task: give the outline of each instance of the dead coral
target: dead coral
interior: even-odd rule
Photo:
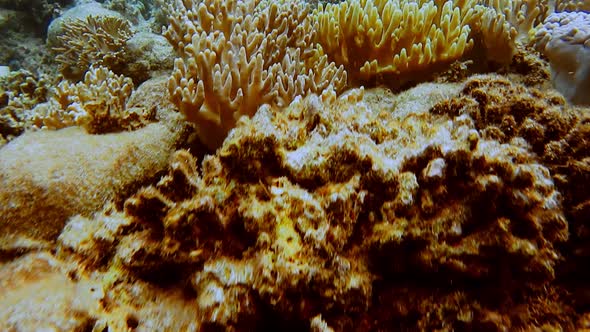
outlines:
[[[91,284],[79,284],[71,280],[65,272],[65,264],[46,252],[30,254],[0,267],[0,304],[3,308],[0,312],[0,329],[4,331],[24,331],[57,330],[79,331],[91,329],[94,324],[93,308],[97,305],[93,299]]]
[[[495,141],[467,115],[406,112],[399,96],[395,97],[393,113],[376,106],[388,104],[364,90],[354,90],[340,97],[330,91],[296,100],[282,112],[273,112],[270,106],[262,107],[253,118],[242,118],[216,155],[205,157],[200,172],[194,157],[187,151],[176,152],[168,174],[155,185],[142,189],[125,203],[124,216],[118,212],[110,215],[128,220],[108,224],[119,225],[113,240],[101,241],[83,231],[78,235],[91,241],[61,243],[83,261],[106,268],[120,267],[134,277],[184,288],[190,282],[199,311],[198,324],[234,329],[256,329],[272,324],[308,327],[318,324],[317,314],[334,330],[383,328],[388,320],[380,314],[387,306],[399,308],[398,317],[410,326],[485,327],[491,316],[497,317],[496,326],[516,328],[538,324],[566,327],[572,325],[572,318],[553,319],[570,308],[564,305],[537,310],[537,300],[548,296],[542,290],[555,278],[555,267],[561,255],[555,247],[569,236],[560,198],[549,172],[526,143],[518,139]],[[450,313],[459,305],[446,295],[455,292],[464,307],[476,313],[467,320],[460,315],[438,315],[439,310]],[[388,296],[388,290],[403,282],[412,290],[402,299]],[[107,261],[92,259],[92,246],[106,253]],[[513,315],[513,306],[523,307],[522,315]],[[427,288],[431,298],[423,298],[419,290]],[[425,301],[417,316],[415,301]],[[109,218],[98,216],[96,226]]]
[[[577,120],[578,111],[566,105],[565,99],[555,91],[543,91],[514,83],[500,76],[475,76],[466,82],[461,96],[444,101],[433,108],[433,112],[448,114],[453,116],[468,115],[473,119],[476,127],[485,139],[491,139],[506,143],[517,137],[522,137],[530,144],[534,152],[541,156],[545,155],[545,147],[549,142],[559,140],[569,132]],[[548,155],[544,157],[549,160],[560,157]]]
[[[179,114],[174,114],[176,117],[130,132],[115,133],[102,135],[91,135],[79,128],[73,127],[55,131],[46,130],[26,133],[2,147],[0,158],[0,226],[3,231],[0,235],[0,250],[10,250],[28,241],[38,241],[51,242],[57,238],[68,219],[78,213],[88,217],[100,210],[106,202],[124,199],[141,183],[150,179],[166,165],[170,154],[186,137],[186,129]]]
[[[507,142],[522,138],[539,157],[542,162],[549,167],[557,184],[563,183],[562,171],[570,172],[577,168],[572,166],[584,161],[590,152],[585,143],[588,139],[586,127],[587,117],[582,109],[568,105],[563,97],[554,91],[543,91],[510,82],[502,77],[490,75],[471,78],[466,82],[460,95],[435,105],[431,111],[458,117],[469,115],[484,138]],[[570,200],[571,189],[560,187],[566,202]],[[571,212],[573,207],[568,204],[565,211]],[[579,196],[580,190],[573,190]],[[573,181],[572,186],[579,182]]]
[[[119,70],[123,64],[121,63],[125,50],[126,41],[132,36],[131,24],[123,18],[107,16],[88,16],[85,20],[77,19],[65,25],[63,34],[57,36],[58,44],[53,47],[53,51],[57,54],[56,60],[61,66],[62,73],[67,77],[76,79],[82,77],[88,68],[92,66],[103,66],[115,71]]]

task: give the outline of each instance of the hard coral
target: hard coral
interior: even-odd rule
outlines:
[[[556,247],[568,237],[560,196],[547,168],[521,139],[500,142],[490,139],[478,125],[480,120],[461,114],[407,110],[413,102],[424,103],[424,99],[445,99],[434,85],[417,100],[407,102],[407,96],[389,96],[356,89],[339,97],[332,91],[296,99],[283,112],[274,112],[270,106],[264,106],[251,118],[243,117],[215,155],[205,157],[200,171],[192,154],[182,149],[174,155],[168,175],[126,200],[124,212],[109,215],[128,220],[112,223],[122,231],[110,232],[118,240],[62,243],[84,261],[96,262],[87,246],[99,246],[108,258],[98,264],[127,271],[132,276],[157,284],[184,286],[190,282],[199,311],[199,326],[241,330],[264,328],[324,326],[340,330],[392,329],[382,308],[398,308],[393,311],[401,325],[430,329],[437,326],[478,328],[492,320],[496,328],[520,328],[537,324],[566,327],[572,324],[570,318],[555,319],[570,307],[542,306],[535,301],[563,300],[553,295],[552,281],[560,254]],[[458,307],[463,308],[455,315],[445,315]],[[515,305],[523,308],[519,314],[512,311]],[[386,105],[396,105],[393,110],[382,109]],[[320,313],[325,324],[317,321]]]
[[[339,91],[346,85],[346,72],[329,62],[315,42],[308,12],[308,5],[303,2],[272,3],[267,6],[257,6],[259,0],[221,2],[216,0],[197,1],[186,0],[177,2],[177,10],[164,34],[183,56],[177,59],[169,87],[172,100],[187,117],[197,125],[199,138],[211,149],[217,148],[241,116],[252,116],[260,105],[267,103],[276,106],[287,106],[295,96],[321,91],[331,85]]]

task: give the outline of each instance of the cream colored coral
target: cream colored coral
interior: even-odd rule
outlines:
[[[67,25],[64,34],[58,37],[59,45],[52,49],[57,54],[56,59],[60,64],[62,71],[66,76],[75,77],[82,75],[92,65],[100,65],[108,67],[112,69],[120,65],[126,42],[132,35],[131,26],[129,22],[122,18],[107,16],[88,16],[85,20],[79,19]]]
[[[535,32],[535,28],[540,25],[547,16],[553,10],[551,4],[545,1],[539,0],[485,0],[482,3],[486,6],[478,29],[482,37],[482,42],[485,48],[487,58],[500,63],[509,63],[515,53],[518,46],[527,45],[529,44]]]
[[[422,0],[417,1],[401,0],[350,0],[335,4],[320,5],[315,14],[317,18],[318,40],[330,58],[338,64],[343,64],[351,76],[363,80],[382,74],[409,75],[413,72],[428,70],[438,64],[450,62],[459,58],[475,44],[470,36],[470,25],[478,19],[481,14],[477,9],[475,0],[448,1],[438,0],[434,1]]]
[[[76,125],[83,126],[89,133],[99,133],[113,131],[127,127],[131,121],[137,116],[126,111],[126,103],[133,90],[133,84],[130,78],[119,76],[104,67],[92,67],[86,74],[83,82],[74,85],[64,80],[58,85],[47,113],[40,116],[43,127],[53,129]]]
[[[288,105],[295,96],[323,90],[332,85],[338,92],[346,85],[346,74],[343,68],[330,63],[319,47],[315,44],[307,4],[299,1],[278,3],[257,7],[259,1],[184,0],[178,2],[176,12],[164,34],[183,56],[176,60],[174,72],[168,84],[172,100],[187,117],[197,125],[199,138],[212,150],[219,146],[229,131],[243,115],[252,116],[261,104],[266,104],[281,107]]]

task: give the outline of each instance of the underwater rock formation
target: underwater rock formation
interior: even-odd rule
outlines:
[[[457,113],[446,107],[457,99],[469,106],[467,95],[483,84],[523,94],[534,93],[521,86],[506,85],[501,77],[487,76],[466,81],[462,86],[433,85],[394,96],[383,91],[352,90],[338,98],[333,91],[297,99],[280,114],[265,106],[251,119],[242,119],[216,154],[204,158],[200,172],[194,156],[182,149],[172,158],[169,173],[153,186],[143,188],[127,200],[122,211],[111,207],[93,218],[73,218],[60,237],[61,253],[78,259],[86,269],[116,269],[121,282],[132,276],[150,283],[182,286],[190,283],[198,312],[198,326],[242,330],[295,325],[305,329],[318,324],[317,315],[333,330],[368,329],[390,329],[389,313],[399,320],[398,326],[430,328],[437,326],[504,327],[545,326],[573,327],[572,318],[554,319],[573,310],[568,306],[549,307],[538,303],[563,300],[553,283],[561,253],[557,248],[569,238],[561,197],[548,169],[524,138],[495,139],[482,124],[495,124],[495,117],[478,118],[479,114]],[[552,103],[564,102],[549,95],[545,107],[551,112]],[[520,306],[529,316],[516,315],[511,307]],[[457,313],[450,316],[436,314],[440,309]],[[508,99],[509,105],[519,105],[517,100]]]

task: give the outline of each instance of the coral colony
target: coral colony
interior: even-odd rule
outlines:
[[[590,247],[590,107],[590,2],[586,0],[345,0],[341,1],[265,0],[108,0],[104,1],[0,0],[0,89],[0,331],[584,331],[590,329]]]

